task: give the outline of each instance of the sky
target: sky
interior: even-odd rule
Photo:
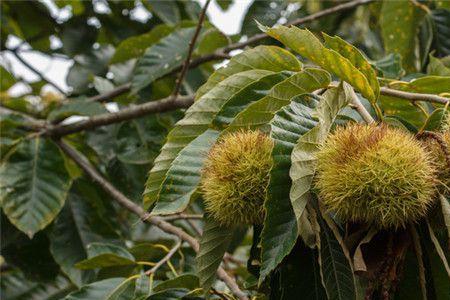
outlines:
[[[239,33],[243,17],[253,0],[235,0],[225,12],[221,10],[215,1],[212,1],[209,6],[207,12],[209,19],[215,26],[228,35]],[[59,57],[49,57],[34,51],[24,51],[21,54],[25,61],[43,73],[45,77],[49,78],[65,91],[68,89],[65,80],[68,71],[73,62]],[[9,62],[8,69],[10,69],[16,77],[23,78],[27,81],[37,81],[38,77],[28,69],[10,53],[4,51],[0,57],[0,64],[4,65]],[[48,6],[53,16],[62,21],[67,20],[71,15],[70,9],[66,8],[58,9],[51,0],[42,0]],[[141,20],[148,18],[149,14],[144,8],[139,7],[132,13],[136,19]],[[10,89],[9,93],[14,96],[22,94],[26,91],[26,87],[21,84],[17,84]],[[13,37],[8,39],[7,43],[7,47],[13,48],[19,44],[21,40]],[[107,8],[99,2],[95,7],[99,12],[103,11],[106,12]],[[51,46],[58,47],[61,42],[57,39],[51,39]],[[48,85],[44,87],[44,91],[55,91],[52,87]],[[202,5],[207,1],[205,0],[196,0]],[[24,45],[22,49],[28,49]]]

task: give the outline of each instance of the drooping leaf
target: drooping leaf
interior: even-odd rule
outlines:
[[[13,224],[31,238],[38,231],[47,226],[56,216],[63,207],[71,182],[70,177],[64,166],[64,159],[58,147],[52,142],[48,140],[40,138],[23,140],[17,147],[12,155],[0,167],[0,176],[1,204],[3,210]]]
[[[322,281],[326,291],[328,299],[349,300],[356,300],[356,292],[352,269],[342,247],[331,230],[321,216],[318,216],[318,220],[320,228],[320,233],[318,241],[320,273],[321,273]]]
[[[75,300],[98,299],[105,299],[110,292],[121,283],[124,281],[124,278],[112,278],[110,279],[98,281],[92,283],[84,286],[77,291],[74,292],[65,297],[64,300]]]
[[[204,291],[208,291],[215,279],[215,275],[224,255],[230,244],[234,229],[221,226],[217,222],[210,218],[206,218],[204,228],[203,234],[200,241],[200,248],[196,258],[197,269],[197,273],[200,281],[200,285]]]
[[[317,125],[317,122],[312,118],[312,114],[317,104],[318,99],[315,95],[305,94],[293,98],[290,103],[278,111],[270,123],[271,129],[271,137],[274,141],[274,148],[272,152],[272,156],[274,163],[270,175],[267,199],[265,203],[266,212],[266,216],[261,238],[261,256],[262,262],[259,281],[261,284],[267,276],[283,259],[292,249],[298,236],[297,224],[294,212],[289,197],[289,191],[291,184],[291,180],[289,176],[289,170],[291,166],[291,153],[300,136],[304,134]]]
[[[251,104],[244,110],[243,110],[236,116],[227,129],[229,131],[241,128],[257,128],[266,126],[268,122],[272,119],[276,111],[289,103],[291,98],[297,95],[305,93],[310,93],[321,88],[326,88],[329,84],[331,79],[329,73],[323,70],[312,68],[306,68],[279,83],[272,88],[267,96]]]
[[[418,33],[420,24],[424,15],[424,11],[416,5],[410,1],[383,1],[381,12],[380,23],[382,36],[385,49],[387,54],[392,53],[399,53],[402,57],[402,65],[408,73],[413,73],[420,69],[420,62],[417,56],[418,45],[416,42],[416,37]]]
[[[143,56],[138,60],[132,82],[132,90],[136,93],[157,79],[169,73],[177,67],[181,66],[187,55],[189,43],[193,36],[196,28],[182,28],[161,39],[146,50]]]
[[[111,244],[97,243],[92,243],[87,247],[88,259],[78,262],[75,266],[80,269],[86,270],[87,269],[92,269],[108,267],[115,266],[122,266],[131,265],[135,264],[135,258],[125,249]]]
[[[300,29],[294,26],[289,28],[284,26],[279,26],[272,28],[263,28],[267,34],[283,43],[286,46],[312,61],[323,68],[335,74],[341,79],[349,83],[371,102],[375,101],[377,97],[376,93],[366,77],[358,68],[354,66],[350,60],[334,50],[326,48],[311,32],[306,29]],[[348,52],[353,52],[355,48],[351,48]],[[355,53],[355,57],[359,54]],[[363,70],[366,72],[370,70]]]
[[[325,140],[340,110],[349,104],[351,95],[351,88],[348,84],[344,83],[337,88],[327,90],[323,95],[319,104],[315,109],[314,116],[318,118],[318,124],[312,129],[302,136],[294,148],[291,155],[291,166],[289,174],[292,181],[290,192],[290,198],[294,212],[296,216],[298,225],[308,202],[311,196],[311,187],[313,178],[315,173],[316,161],[315,156],[321,145]]]
[[[279,72],[285,70],[297,72],[301,69],[302,65],[290,52],[282,48],[274,46],[257,46],[257,47],[250,49],[232,57],[226,66],[218,69],[210,76],[205,84],[196,91],[196,99],[199,99],[219,83],[234,74],[253,69],[270,70],[268,71]]]
[[[198,100],[187,110],[183,119],[179,121],[168,135],[166,144],[162,147],[160,155],[155,159],[153,168],[151,170],[147,179],[144,195],[144,206],[148,207],[156,200],[162,182],[164,181],[166,173],[172,162],[181,150],[197,136],[206,131],[218,112],[224,104],[236,94],[247,86],[257,81],[265,76],[272,74],[273,72],[262,70],[251,70],[236,74],[224,80]]]
[[[203,164],[211,147],[215,142],[220,132],[213,130],[207,130],[196,138],[183,149],[173,161],[162,184],[158,199],[155,207],[151,213],[155,215],[160,215],[178,213],[184,211],[188,204],[192,195],[196,190],[200,180],[200,175]]]

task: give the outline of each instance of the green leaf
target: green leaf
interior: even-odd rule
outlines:
[[[0,167],[0,176],[1,204],[3,210],[13,224],[31,238],[35,233],[48,225],[56,216],[63,207],[71,182],[70,177],[65,168],[64,163],[64,159],[58,147],[52,142],[48,140],[40,138],[23,140],[17,147],[12,155]]]
[[[105,299],[112,290],[123,282],[125,278],[112,278],[108,279],[91,283],[91,284],[86,285],[77,291],[70,294],[63,299],[65,300],[75,300],[98,299]]]
[[[320,227],[320,239],[318,244],[319,252],[319,262],[322,281],[326,291],[328,299],[333,300],[347,300],[356,299],[356,293],[353,272],[346,256],[341,246],[333,233],[321,216],[318,216],[318,220]]]
[[[86,16],[76,16],[71,18],[66,22],[63,23],[61,27],[61,31],[60,35],[62,44],[62,48],[65,54],[69,56],[73,56],[80,53],[86,52],[90,50],[97,37],[98,30],[93,24],[88,24]]]
[[[190,274],[184,274],[179,276],[172,279],[170,279],[160,283],[154,287],[153,291],[156,292],[164,291],[169,289],[178,288],[184,288],[189,290],[193,290],[199,287],[200,287],[199,279],[196,275]]]
[[[53,258],[49,250],[50,241],[46,234],[42,231],[39,232],[31,239],[11,224],[3,213],[1,213],[1,256],[0,263],[3,267],[2,261],[13,267],[11,271],[19,270],[30,280],[36,282],[49,282],[54,280],[57,276],[59,272],[59,267]],[[9,272],[2,272],[2,281],[4,274]]]
[[[282,17],[282,13],[286,8],[289,3],[285,1],[281,0],[276,0],[274,1],[255,1],[251,4],[246,13],[244,19],[242,23],[242,30],[241,34],[245,34],[248,36],[254,35],[260,33],[260,31],[258,28],[258,22],[267,26],[272,26],[277,23],[278,19]]]
[[[287,295],[301,295],[301,299],[316,300],[322,300],[327,299],[326,294],[321,282],[319,266],[317,259],[317,252],[315,249],[311,249],[302,243],[299,242],[289,256],[288,256],[274,273],[271,283],[271,299],[290,299]]]
[[[6,91],[12,86],[16,83],[16,80],[12,74],[7,71],[4,67],[0,66],[0,91]]]
[[[296,216],[297,222],[300,226],[302,214],[305,210],[307,204],[311,197],[311,188],[316,166],[316,154],[319,150],[321,145],[325,140],[340,110],[349,104],[351,97],[352,89],[348,84],[344,83],[337,88],[327,90],[323,95],[320,102],[313,113],[314,117],[318,118],[318,124],[312,129],[306,133],[299,139],[292,152],[291,157],[291,167],[289,173],[292,183],[290,191],[290,198],[294,212]]]
[[[442,108],[438,108],[431,113],[427,119],[423,127],[424,130],[431,131],[437,131],[441,130],[444,123],[445,118],[448,113],[448,108],[446,109]]]
[[[152,287],[151,286],[152,283],[150,277],[144,273],[143,272],[136,280],[135,285],[134,298],[132,298],[136,300],[141,299],[145,299],[151,292]]]
[[[289,192],[291,184],[291,180],[289,176],[289,170],[291,166],[291,153],[300,136],[304,134],[317,125],[317,122],[311,116],[317,104],[318,99],[315,95],[305,94],[296,97],[287,105],[278,111],[270,123],[271,129],[271,137],[274,141],[274,148],[272,152],[272,156],[274,164],[270,172],[270,176],[267,199],[265,203],[266,212],[266,216],[261,238],[261,256],[262,262],[259,281],[261,284],[266,277],[283,259],[292,249],[296,242],[298,233],[297,228],[297,224],[289,197]]]
[[[95,76],[94,79],[94,86],[98,93],[102,94],[111,92],[115,87],[113,83],[109,80],[105,78],[99,76]]]
[[[278,26],[273,28],[263,28],[268,35],[278,40],[288,47],[325,69],[335,74],[341,79],[349,83],[365,97],[373,103],[377,97],[377,91],[375,91],[364,74],[348,59],[334,50],[326,48],[311,32],[306,29],[300,29],[294,26],[289,28],[284,26]],[[354,48],[345,52],[347,56],[355,58],[358,57],[358,53],[355,53]],[[369,72],[369,69],[364,69],[364,72]],[[360,60],[359,64],[363,64]]]
[[[144,34],[136,36],[132,36],[122,41],[117,47],[113,57],[112,58],[110,64],[115,64],[124,62],[128,60],[142,56],[147,48],[148,48],[157,42],[162,38],[168,35],[173,32],[174,29],[175,28],[167,25],[161,24],[156,26],[150,31]]]
[[[323,33],[325,44],[327,47],[334,50],[344,57],[348,59],[367,79],[374,93],[376,98],[378,98],[380,89],[376,73],[367,59],[360,50],[359,50],[354,46],[348,43],[344,40],[337,36],[332,37],[324,33]]]
[[[402,67],[401,60],[401,56],[397,53],[391,53],[386,56],[374,62],[374,65],[378,71],[382,72],[381,73],[384,77],[397,79],[403,76],[405,72]]]
[[[149,0],[144,1],[144,5],[150,8],[153,13],[160,19],[164,22],[170,25],[176,25],[180,20],[180,14],[179,9],[176,2],[174,1]]]
[[[418,46],[416,42],[416,37],[418,33],[420,24],[424,16],[424,11],[416,5],[410,1],[383,1],[380,20],[381,32],[386,53],[399,53],[402,57],[402,65],[408,73],[413,73],[420,69],[420,62],[417,53]]]
[[[222,130],[228,126],[233,120],[235,116],[246,108],[251,104],[254,103],[267,95],[272,93],[277,84],[287,79],[290,73],[286,72],[281,72],[269,75],[262,78],[258,81],[250,85],[235,95],[225,103],[217,114],[212,123],[213,127],[219,130]]]
[[[176,31],[163,38],[158,42],[147,49],[142,57],[138,60],[132,82],[132,91],[135,93],[147,86],[155,80],[169,73],[182,64],[186,58],[190,41],[194,34],[196,28],[184,28]]]
[[[450,294],[447,292],[450,288],[450,278],[449,255],[448,251],[444,251],[439,242],[437,238],[435,233],[431,227],[427,221],[428,233],[424,239],[424,251],[428,257],[429,263],[428,269],[431,274],[430,274],[429,282],[433,285],[436,299],[450,300]]]
[[[207,130],[196,138],[183,149],[173,161],[162,184],[158,199],[155,207],[152,211],[152,215],[160,215],[178,213],[184,211],[188,205],[193,194],[195,192],[200,181],[200,173],[210,148],[213,146],[220,132],[213,130]]]
[[[61,269],[70,279],[74,283],[79,286],[91,280],[94,275],[92,271],[83,271],[73,267],[76,263],[87,258],[87,248],[89,244],[96,242],[112,242],[119,238],[117,234],[109,223],[104,220],[102,215],[97,210],[98,202],[101,201],[100,197],[87,181],[78,180],[74,182],[65,206],[54,222],[50,235],[50,249],[56,262],[60,265]]]
[[[297,95],[305,93],[310,93],[321,88],[326,88],[329,84],[331,80],[330,75],[324,70],[312,68],[307,68],[297,73],[273,86],[268,95],[257,101],[251,104],[245,109],[240,112],[232,121],[227,129],[228,131],[235,130],[242,128],[255,128],[265,126],[273,117],[276,111],[289,103],[291,98]]]
[[[218,84],[230,76],[237,73],[249,70],[256,69],[267,70],[275,72],[279,72],[284,70],[293,71],[295,72],[300,70],[302,66],[300,62],[288,51],[282,48],[274,46],[257,46],[257,47],[247,50],[235,56],[233,56],[226,66],[218,69],[210,76],[205,84],[196,91],[196,99],[199,99]]]
[[[51,121],[61,120],[68,117],[73,115],[86,116],[91,116],[108,112],[103,105],[97,102],[93,102],[84,100],[74,100],[51,111],[47,118]]]
[[[222,226],[210,218],[206,218],[203,233],[200,242],[200,248],[196,258],[197,269],[197,273],[200,281],[200,285],[204,291],[209,291],[209,290],[215,279],[215,275],[224,255],[230,244],[233,234],[233,229]]]
[[[54,280],[43,283],[39,283],[31,281],[20,272],[16,271],[6,272],[2,274],[1,291],[2,299],[15,300],[28,300],[32,299],[41,300],[53,300],[60,299],[73,290],[73,287],[69,281],[61,275]]]
[[[161,152],[154,162],[154,165],[150,172],[145,186],[144,199],[144,207],[148,207],[156,200],[161,185],[172,162],[183,148],[199,135],[206,131],[218,112],[224,104],[236,94],[247,86],[272,73],[273,72],[262,70],[251,70],[233,75],[223,81],[199,99],[187,110],[183,119],[179,121],[168,135],[166,144],[162,147]]]
[[[201,35],[198,40],[198,45],[196,49],[196,54],[203,55],[211,53],[215,50],[219,48],[226,47],[229,43],[229,37],[216,28],[210,28]]]
[[[396,83],[391,83],[390,88],[411,92],[418,93],[440,94],[443,93],[450,93],[450,76],[425,76],[413,80],[407,83],[402,82]]]
[[[185,296],[188,296],[189,292],[188,290],[180,288],[175,288],[177,289],[171,289],[156,293],[145,299],[148,300],[175,300],[184,299]]]
[[[131,299],[134,293],[135,287],[135,282],[140,276],[139,277],[136,275],[132,275],[134,276],[129,277],[111,290],[104,299],[107,300],[126,300]]]
[[[92,269],[108,267],[114,266],[118,266],[135,265],[135,258],[125,249],[114,245],[101,243],[91,243],[87,248],[87,252],[89,258],[77,263],[75,266],[80,269]]]
[[[439,57],[450,55],[450,9],[437,9],[433,10],[431,15],[434,23],[434,41],[437,53]]]
[[[436,58],[430,54],[429,57],[429,63],[427,67],[427,72],[429,75],[446,76],[450,76],[450,64],[446,61],[450,61],[450,56],[444,57],[446,58],[440,59]]]

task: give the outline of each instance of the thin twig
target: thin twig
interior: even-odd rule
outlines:
[[[404,99],[412,101],[422,101],[435,103],[446,104],[450,101],[450,99],[436,95],[432,94],[428,94],[414,93],[396,90],[385,87],[381,87],[379,92],[383,95],[395,97]]]
[[[23,59],[16,50],[17,49],[9,49],[10,52],[26,67],[34,73],[42,80],[46,82],[52,86],[60,92],[61,94],[66,95],[65,91],[61,88],[55,83],[51,80],[49,79],[45,76],[39,71],[34,67]]]
[[[143,104],[130,107],[121,110],[117,112],[100,114],[71,124],[60,124],[48,127],[48,129],[42,132],[42,135],[55,137],[62,136],[85,130],[93,129],[102,126],[138,118],[153,113],[158,113],[175,110],[181,108],[188,108],[193,102],[193,96],[179,96],[174,99],[170,96],[157,101],[148,102]]]
[[[159,261],[149,270],[144,273],[149,276],[155,273],[160,267],[170,260],[170,259],[178,250],[181,246],[182,245],[182,241],[180,239],[173,248]]]
[[[208,7],[211,0],[207,0],[204,5],[200,14],[197,24],[195,32],[189,44],[188,52],[187,56],[180,73],[176,81],[175,87],[172,93],[172,97],[175,98],[177,97],[180,91],[182,83],[186,74],[187,70],[189,69],[191,58],[194,48],[197,39],[201,30],[206,13],[206,11]]]
[[[118,190],[108,181],[81,155],[73,148],[61,140],[56,139],[55,141],[62,151],[74,161],[84,172],[119,204],[137,216],[143,221],[158,227],[158,228],[167,233],[175,235],[180,239],[188,243],[192,247],[195,252],[199,252],[199,244],[196,239],[181,229],[167,222],[162,218],[158,216],[153,216],[149,217],[145,210],[129,199]],[[239,299],[243,300],[247,300],[248,298],[245,293],[241,291],[235,280],[225,272],[223,268],[219,267],[217,271],[218,278],[222,280]]]

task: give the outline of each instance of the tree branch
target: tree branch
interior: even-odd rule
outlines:
[[[404,99],[412,101],[423,101],[435,103],[446,104],[450,101],[450,99],[436,95],[430,94],[426,94],[414,93],[396,90],[385,87],[381,87],[379,92],[383,95],[395,97]]]
[[[179,76],[176,81],[175,86],[175,87],[172,93],[172,97],[175,98],[177,97],[180,91],[182,83],[186,74],[186,73],[190,66],[190,62],[196,41],[198,37],[204,21],[206,12],[211,0],[207,0],[204,5],[200,14],[198,23],[197,24],[195,32],[190,42],[189,43],[188,53],[186,58],[184,62],[180,73]]]
[[[142,220],[157,227],[165,232],[176,236],[180,239],[186,242],[193,248],[195,252],[199,252],[199,244],[196,239],[181,229],[167,222],[162,218],[158,216],[150,216],[138,205],[129,199],[118,190],[109,182],[82,156],[73,148],[61,140],[56,139],[55,142],[62,150],[70,158],[96,183],[118,203],[129,211],[138,216]],[[235,280],[227,274],[223,268],[219,267],[217,271],[218,278],[222,280],[239,299],[244,300],[249,300],[245,293],[241,291]]]
[[[138,118],[153,113],[159,113],[173,110],[181,108],[188,108],[193,102],[193,96],[180,96],[174,99],[170,96],[157,101],[148,102],[140,105],[138,105],[126,108],[117,112],[100,114],[81,121],[69,124],[59,124],[49,127],[41,133],[43,135],[57,137],[95,128],[101,126],[107,125],[133,119]]]
[[[66,94],[62,88],[61,88],[51,80],[47,78],[40,72],[35,68],[27,62],[18,54],[16,49],[8,49],[22,64],[34,73],[42,80],[46,82],[52,86],[60,92],[61,94],[66,95]]]

